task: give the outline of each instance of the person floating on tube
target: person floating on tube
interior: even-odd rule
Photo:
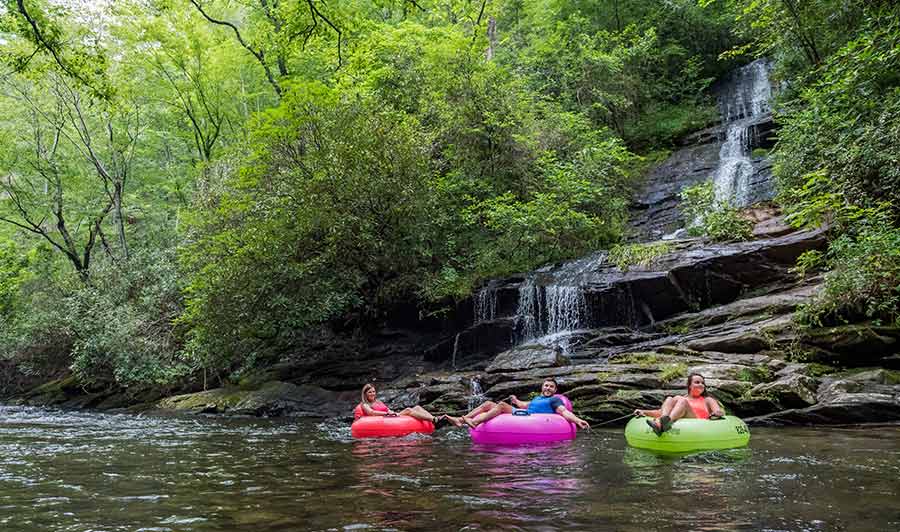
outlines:
[[[498,403],[491,401],[485,402],[460,418],[451,418],[450,420],[455,426],[460,421],[473,428],[502,414],[513,414],[517,409],[526,411],[530,414],[558,414],[567,420],[573,423],[581,429],[590,429],[588,422],[576,416],[572,411],[568,410],[562,400],[556,396],[559,387],[555,379],[548,378],[543,381],[540,395],[530,401],[521,401],[514,395],[509,396],[508,402],[502,401]]]
[[[666,398],[659,410],[649,410],[635,409],[634,416],[646,416],[656,418],[645,420],[656,435],[660,436],[671,428],[673,423],[677,420],[683,418],[710,419],[720,419],[725,416],[724,412],[717,400],[708,395],[703,375],[693,373],[688,376],[687,383],[687,394]]]

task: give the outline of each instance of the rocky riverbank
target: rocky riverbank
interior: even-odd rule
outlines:
[[[70,378],[40,387],[19,398],[23,403],[80,407],[154,409],[200,413],[337,416],[348,415],[364,382],[377,381],[382,397],[395,407],[420,404],[433,411],[463,411],[469,406],[474,378],[490,399],[502,399],[513,393],[525,397],[537,390],[543,377],[554,376],[572,400],[579,414],[594,422],[613,420],[638,408],[659,404],[665,396],[682,392],[688,372],[704,373],[713,391],[732,412],[756,424],[858,423],[900,421],[900,330],[868,323],[801,331],[793,325],[792,312],[814,295],[822,280],[818,277],[798,278],[790,269],[799,253],[825,246],[822,230],[794,232],[747,242],[712,245],[699,239],[673,241],[669,251],[647,265],[622,268],[609,262],[605,255],[548,268],[536,275],[499,280],[459,308],[472,322],[458,330],[452,328],[462,318],[445,319],[443,332],[391,329],[364,340],[324,336],[305,353],[293,356],[236,386],[163,398],[83,391]],[[529,318],[522,311],[522,295],[534,289],[548,305],[561,271],[570,279],[572,264],[577,265],[579,291],[569,312],[579,313],[580,328],[522,339]],[[772,219],[758,224],[772,226]]]

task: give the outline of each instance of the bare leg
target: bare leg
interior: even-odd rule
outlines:
[[[464,417],[463,419],[470,427],[474,428],[483,423],[503,413],[511,414],[515,409],[507,403],[502,402],[497,404],[491,409],[472,418],[468,418]]]
[[[696,417],[687,398],[680,396],[675,398],[674,404],[668,414],[672,421],[683,418],[694,418]]]
[[[416,405],[416,406],[410,408],[406,408],[397,414],[413,417],[413,418],[434,423],[436,421],[436,417],[420,406]]]
[[[468,418],[470,419],[482,413],[489,411],[495,407],[497,403],[490,401],[486,401],[474,409],[470,412],[461,417],[464,419]]]
[[[667,396],[664,401],[660,409],[660,417],[664,416],[668,416],[676,401],[676,397]],[[660,423],[659,418],[650,421],[650,423],[659,427]]]

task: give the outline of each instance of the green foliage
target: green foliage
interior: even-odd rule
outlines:
[[[664,241],[640,244],[623,244],[617,245],[610,249],[608,257],[610,262],[614,263],[617,267],[623,271],[627,271],[631,266],[649,267],[660,257],[669,253],[672,249],[672,244]]]
[[[814,81],[801,87],[797,98],[787,105],[780,119],[784,124],[775,158],[782,203],[789,206],[797,224],[807,225],[821,221],[823,213],[856,205],[870,208],[883,201],[891,203],[895,211],[900,202],[900,172],[896,154],[900,151],[900,67],[900,50],[893,44],[900,36],[900,25],[895,13],[872,17],[861,29],[861,33],[828,59],[818,72]]]
[[[804,252],[797,258],[794,270],[800,277],[804,277],[812,271],[820,268],[825,265],[825,254],[818,250],[809,250]]]
[[[611,3],[567,2],[528,2],[516,11],[515,25],[506,29],[521,48],[516,55],[500,55],[501,60],[512,62],[532,79],[539,91],[557,97],[570,108],[580,110],[595,122],[616,131],[633,149],[646,149],[671,143],[694,126],[709,122],[711,108],[704,100],[704,91],[713,79],[730,66],[717,60],[718,53],[736,42],[729,28],[731,11],[724,3],[702,10],[694,1],[680,0],[674,2],[654,3],[631,1]]]
[[[16,362],[23,371],[39,371],[39,368],[69,365],[83,385],[167,385],[191,370],[178,356],[179,346],[171,324],[181,310],[181,295],[173,252],[148,252],[138,251],[127,264],[100,259],[88,285],[71,274],[54,279],[32,275],[20,285],[13,311],[5,313],[7,320],[0,337],[0,349]],[[36,270],[42,266],[37,261],[51,261],[53,256],[44,254],[31,266]],[[72,354],[61,359],[60,353]]]
[[[675,105],[669,104],[656,104],[636,119],[633,127],[628,136],[629,143],[637,148],[645,149],[649,147],[672,146],[679,140],[689,133],[700,130],[711,125],[719,119],[719,113],[715,104],[687,102]]]
[[[678,363],[676,364],[669,364],[662,368],[661,369],[659,377],[662,382],[668,382],[672,380],[686,377],[688,368],[685,364]]]
[[[755,384],[772,381],[773,377],[773,374],[770,368],[763,366],[748,368],[741,369],[738,373],[737,378],[739,381],[748,382]]]
[[[900,324],[900,230],[881,219],[876,218],[861,223],[857,230],[843,234],[831,243],[824,260],[830,271],[826,274],[823,288],[813,301],[799,308],[796,315],[798,322],[807,326],[824,326],[859,319],[870,319],[896,325]]]
[[[314,83],[286,94],[281,106],[262,118],[253,145],[253,160],[231,185],[235,188],[212,200],[217,211],[196,220],[192,228],[198,238],[182,255],[191,273],[186,314],[181,319],[191,330],[190,350],[204,367],[234,371],[261,361],[310,326],[354,309],[372,312],[411,293],[414,276],[422,261],[423,232],[419,231],[427,218],[428,178],[422,132],[415,120],[366,100],[341,101],[335,92]]]
[[[681,207],[684,218],[687,222],[689,234],[696,236],[705,236],[716,242],[724,242],[750,239],[752,232],[752,223],[740,215],[740,211],[734,208],[728,201],[716,200],[712,181],[685,188],[681,193],[682,202]]]

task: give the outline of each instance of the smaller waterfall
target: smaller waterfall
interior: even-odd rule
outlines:
[[[517,344],[549,336],[558,337],[568,332],[588,326],[588,306],[583,287],[591,277],[598,266],[606,260],[606,253],[603,252],[563,264],[556,268],[545,268],[538,271],[539,275],[531,276],[520,284],[518,303],[516,314],[517,326]]]
[[[714,176],[715,199],[719,202],[728,202],[735,206],[741,207],[750,204],[753,200],[753,191],[751,185],[754,169],[750,156],[755,125],[765,116],[771,112],[770,103],[772,92],[768,74],[770,66],[766,60],[760,59],[739,69],[719,98],[719,108],[726,125],[725,138],[719,153],[719,163]]]
[[[497,302],[497,291],[491,287],[484,287],[478,291],[474,299],[474,323],[477,324],[486,321],[490,321],[496,318]]]
[[[552,334],[579,328],[586,305],[584,294],[579,286],[562,286],[554,285],[545,287],[545,292],[548,320],[546,334]]]
[[[470,383],[470,395],[468,399],[468,411],[472,410],[487,400],[486,396],[483,392],[479,381],[479,377],[476,375],[471,378]]]
[[[516,313],[517,325],[520,332],[521,340],[526,341],[539,336],[541,330],[542,300],[540,288],[530,279],[522,283],[519,289],[518,307]]]
[[[456,359],[458,350],[460,334],[462,333],[457,333],[455,337],[452,354],[452,366],[453,370],[457,370],[456,363]]]

